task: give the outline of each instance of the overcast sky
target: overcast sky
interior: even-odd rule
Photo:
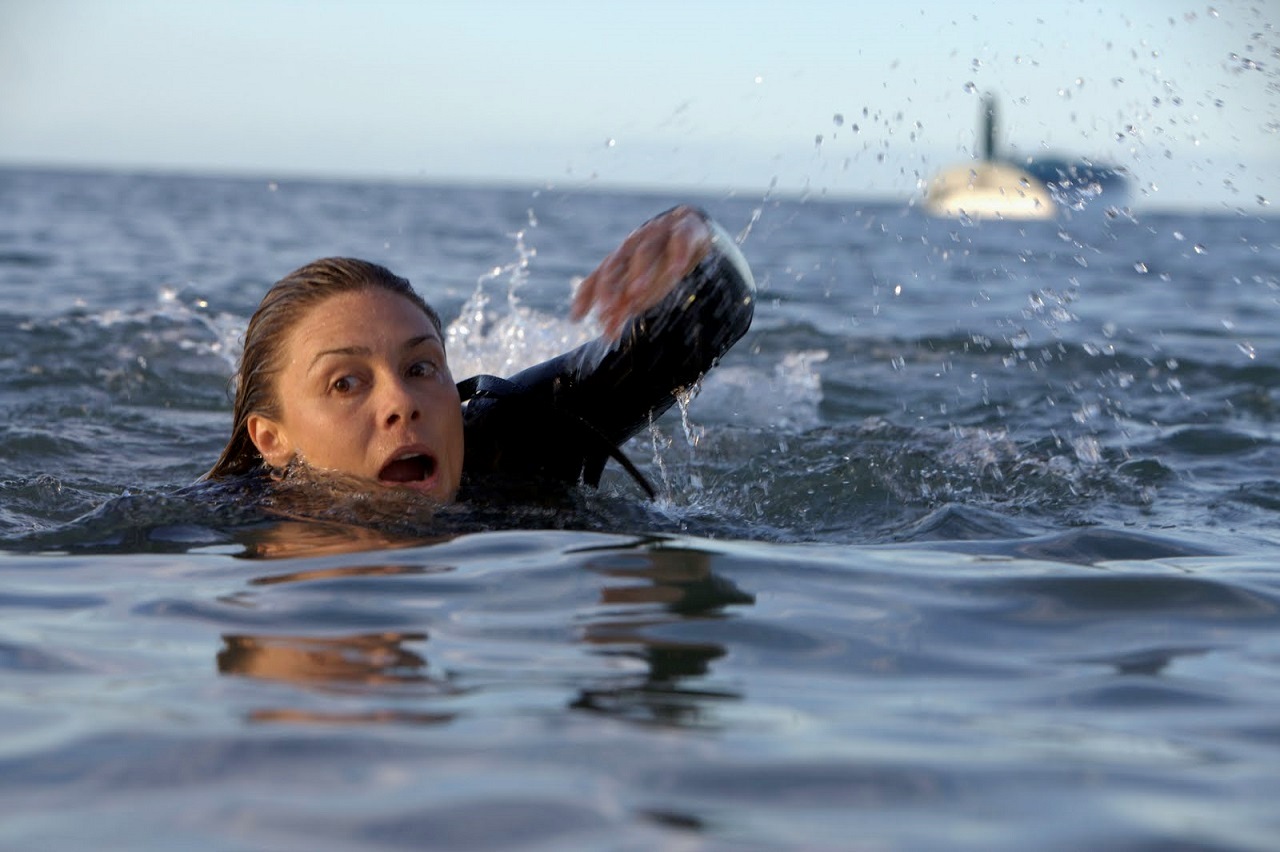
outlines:
[[[75,165],[251,174],[281,179],[296,175],[695,188],[762,194],[775,180],[778,191],[907,196],[939,168],[972,157],[981,92],[1000,97],[1004,148],[1022,154],[1052,151],[1122,164],[1135,176],[1135,206],[1225,205],[1255,211],[1280,197],[1280,2],[1080,1],[887,2],[653,0],[649,2],[336,0],[0,0],[0,164]]]

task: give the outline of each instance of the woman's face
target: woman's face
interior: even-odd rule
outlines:
[[[274,377],[280,415],[277,420],[254,414],[246,421],[251,439],[269,466],[282,467],[296,457],[314,468],[333,470],[373,480],[386,486],[413,489],[444,503],[453,499],[459,485],[463,459],[463,433],[460,398],[448,367],[440,334],[425,314],[410,300],[378,287],[335,295],[310,308],[289,332],[284,342],[282,368]]]

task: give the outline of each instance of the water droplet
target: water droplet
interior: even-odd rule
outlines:
[[[963,87],[963,91],[968,94],[974,94],[977,90],[977,86],[971,81],[965,83]]]
[[[1094,436],[1082,436],[1072,440],[1072,446],[1076,456],[1081,462],[1088,464],[1099,464],[1102,460],[1102,454],[1100,442]]]
[[[1269,206],[1269,202],[1267,198],[1261,195],[1257,195],[1256,198],[1257,203],[1261,206]]]
[[[1196,254],[1203,254],[1207,253],[1207,249],[1202,244],[1196,243],[1193,248]]]
[[[1144,274],[1148,273],[1148,269],[1147,265],[1143,262],[1139,261],[1134,264],[1134,270],[1140,274]]]
[[[616,145],[616,139],[612,138],[608,138],[605,144],[607,148],[614,148]]]
[[[833,117],[833,122],[838,128],[844,124],[844,116],[840,113],[836,113]]]
[[[816,147],[821,147],[824,138],[822,134],[815,135],[814,143]]]
[[[1095,403],[1088,403],[1083,405],[1072,414],[1072,418],[1077,422],[1083,424],[1098,416],[1101,408]]]
[[[1243,341],[1237,345],[1241,352],[1247,356],[1251,360],[1256,359],[1256,351],[1253,345],[1247,341]]]
[[[1179,241],[1185,240],[1185,236],[1181,231],[1175,230],[1173,233],[1174,238]]]

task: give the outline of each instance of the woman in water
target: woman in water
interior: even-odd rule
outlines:
[[[278,478],[295,469],[335,472],[388,488],[411,489],[440,504],[454,500],[462,486],[519,482],[597,483],[607,459],[616,457],[652,496],[652,490],[617,447],[670,407],[679,391],[693,386],[748,329],[754,308],[754,282],[733,240],[699,209],[678,206],[640,226],[579,285],[570,314],[576,319],[595,312],[604,334],[587,344],[506,379],[479,375],[456,385],[448,367],[441,319],[406,280],[373,263],[347,258],[326,258],[294,271],[271,287],[248,324],[238,375],[232,437],[207,478],[214,480],[260,472]]]

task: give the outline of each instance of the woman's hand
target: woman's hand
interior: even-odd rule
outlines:
[[[706,256],[712,245],[712,231],[699,212],[690,206],[679,206],[649,221],[634,231],[579,285],[572,302],[570,318],[577,321],[594,310],[602,326],[605,337],[615,339],[627,323],[658,303]]]

